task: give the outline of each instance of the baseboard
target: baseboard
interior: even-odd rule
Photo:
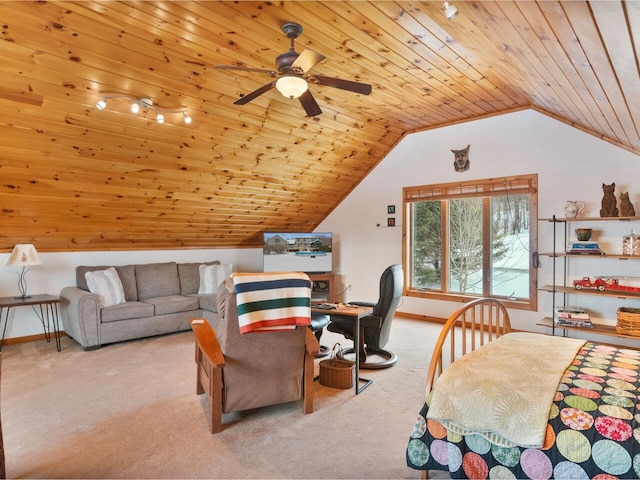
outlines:
[[[443,324],[447,321],[447,318],[443,318],[424,315],[406,312],[396,311],[395,316],[412,319],[427,321],[427,322]]]
[[[26,343],[30,342],[47,340],[44,333],[41,334],[10,338],[5,338],[2,343],[2,345],[6,345]],[[62,337],[67,334],[63,331],[58,334]],[[51,339],[54,340],[54,334],[55,333],[51,332]]]

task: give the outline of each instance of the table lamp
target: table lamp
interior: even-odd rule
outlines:
[[[14,298],[18,299],[25,299],[31,297],[26,295],[27,287],[25,276],[28,270],[27,266],[41,265],[42,263],[36,249],[33,244],[16,244],[13,249],[5,266],[21,266],[22,268],[19,274],[18,288],[21,295]]]

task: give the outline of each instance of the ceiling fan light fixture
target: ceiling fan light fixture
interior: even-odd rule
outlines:
[[[446,0],[444,0],[444,5],[445,15],[448,20],[452,20],[457,16],[458,12],[457,8]]]
[[[291,99],[298,98],[307,91],[308,85],[305,79],[299,76],[293,75],[283,75],[276,82],[276,89],[284,96]]]
[[[136,101],[131,104],[131,112],[135,114],[139,113],[140,109],[140,104]]]

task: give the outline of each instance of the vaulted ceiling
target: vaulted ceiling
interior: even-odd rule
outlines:
[[[313,230],[407,133],[527,108],[534,109],[636,153],[640,153],[640,83],[637,50],[640,45],[640,2],[598,1],[451,1],[460,12],[452,22],[445,18],[442,1],[282,1],[278,2],[222,1],[77,1],[0,1],[0,205],[1,209],[0,251],[8,251],[16,243],[35,243],[40,251],[259,246],[263,230]],[[310,49],[327,57],[309,72],[373,85],[369,96],[311,83],[309,89],[323,113],[307,118],[299,100],[288,99],[272,89],[243,106],[232,102],[275,79],[261,72],[215,69],[215,64],[274,69],[274,58],[291,46],[281,28],[285,22],[298,22],[305,29],[296,41],[296,52]],[[165,124],[155,122],[157,110],[146,108],[134,115],[127,99],[110,98],[104,111],[94,106],[104,93],[149,98],[165,112]],[[181,114],[170,110],[186,110],[194,122],[185,125]]]

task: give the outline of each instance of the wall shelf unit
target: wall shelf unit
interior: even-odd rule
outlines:
[[[553,318],[553,313],[556,306],[573,305],[574,297],[586,296],[597,297],[603,299],[616,299],[627,300],[640,303],[640,293],[636,293],[604,289],[603,291],[593,288],[576,289],[573,285],[573,279],[568,277],[570,264],[578,263],[588,271],[592,269],[600,268],[604,265],[621,265],[631,273],[640,267],[640,256],[634,256],[604,253],[602,255],[566,253],[569,237],[569,225],[576,224],[587,224],[591,222],[597,222],[605,228],[612,222],[640,222],[640,217],[589,217],[561,218],[553,216],[552,218],[541,218],[538,222],[548,222],[552,224],[553,245],[550,252],[538,254],[551,259],[552,271],[552,283],[539,287],[538,291],[552,294],[552,303],[551,316],[542,318],[537,324],[552,329],[552,335],[556,335],[556,330],[562,330],[564,335],[571,331],[577,331],[622,338],[640,339],[639,337],[618,334],[615,325],[594,322],[592,328],[561,325],[556,325]],[[590,278],[602,276],[596,269]]]

